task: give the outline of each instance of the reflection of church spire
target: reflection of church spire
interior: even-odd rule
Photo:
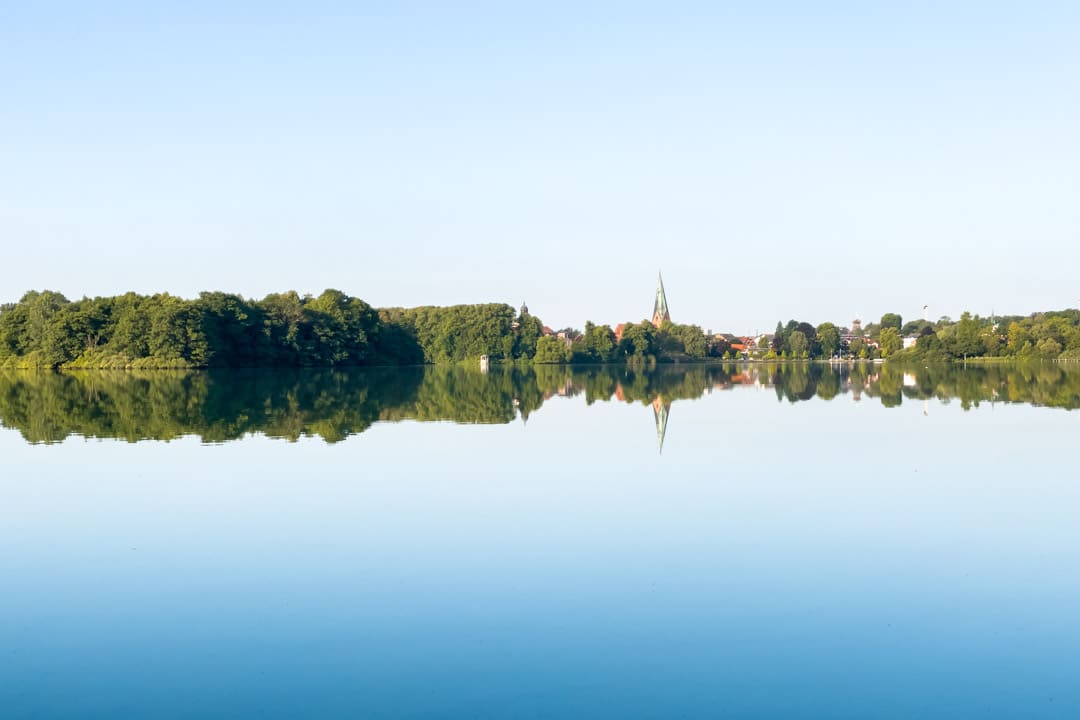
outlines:
[[[670,407],[670,403],[665,403],[662,398],[658,395],[652,403],[656,425],[659,448],[659,452],[662,453]]]

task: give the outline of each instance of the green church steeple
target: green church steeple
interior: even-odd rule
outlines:
[[[662,279],[662,274],[658,274],[658,282],[652,319],[652,324],[658,328],[664,321],[670,321],[670,314],[667,303],[666,296]]]

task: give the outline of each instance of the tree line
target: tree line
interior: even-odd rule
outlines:
[[[312,435],[333,443],[364,431],[376,422],[419,421],[448,421],[471,424],[503,424],[528,417],[553,397],[585,394],[588,404],[599,401],[650,402],[659,395],[668,400],[701,396],[706,388],[731,376],[722,366],[695,366],[681,373],[676,367],[624,371],[612,367],[509,364],[485,374],[473,366],[445,365],[384,368],[239,369],[69,372],[49,373],[0,369],[0,426],[17,428],[29,442],[59,442],[72,435],[115,438],[135,442],[147,439],[169,440],[193,434],[205,442],[225,442],[256,433],[292,441]]]
[[[778,322],[775,332],[739,346],[733,336],[709,336],[698,326],[673,323],[627,322],[616,328],[587,322],[583,332],[569,327],[553,332],[524,307],[519,311],[500,303],[431,307],[377,309],[338,290],[328,289],[316,297],[287,291],[253,301],[230,293],[206,292],[191,300],[165,294],[85,298],[72,302],[56,291],[28,292],[16,303],[0,306],[0,367],[129,369],[295,367],[438,364],[455,363],[487,356],[494,361],[544,364],[651,363],[682,360],[731,359],[747,355],[766,360],[849,358],[933,361],[986,357],[1080,360],[1080,311],[1072,310],[990,319],[964,313],[960,320],[914,321],[904,324],[901,315],[887,312],[878,323],[848,329],[826,321],[816,326],[804,321]]]
[[[1049,360],[1080,360],[1080,310],[1065,310],[1032,314],[1028,316],[1012,316],[987,318],[965,312],[957,322],[942,317],[936,324],[921,323],[916,327],[905,328],[919,335],[916,345],[896,354],[896,358],[928,361],[979,358],[1003,358]]]
[[[1028,316],[982,317],[965,312],[957,322],[945,316],[936,321],[918,320],[905,323],[898,313],[885,313],[879,322],[856,328],[843,328],[827,321],[815,327],[809,323],[791,320],[786,323],[779,322],[773,335],[760,338],[756,353],[763,359],[821,359],[834,357],[864,359],[887,359],[931,362],[979,358],[1000,358],[1058,360],[1080,360],[1080,310],[1066,310],[1032,314]]]
[[[568,327],[555,335],[535,316],[500,303],[432,307],[376,309],[360,299],[330,288],[316,297],[289,291],[253,301],[231,293],[205,292],[191,300],[166,294],[99,297],[71,301],[56,291],[29,291],[16,303],[0,306],[0,367],[135,369],[326,367],[455,363],[485,355],[496,361],[550,364],[705,357],[706,341],[701,328],[668,323],[657,329],[649,323],[629,324],[620,340],[610,326],[587,324],[585,334]]]

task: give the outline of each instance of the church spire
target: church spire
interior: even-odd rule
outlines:
[[[652,319],[652,324],[658,328],[664,321],[671,320],[667,303],[666,296],[662,279],[662,274],[658,274],[658,282],[654,304],[654,309]]]

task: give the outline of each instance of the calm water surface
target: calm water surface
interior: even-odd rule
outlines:
[[[600,368],[474,372],[462,369],[286,373],[0,374],[0,715],[6,718],[391,717],[1080,718],[1080,461],[1080,372],[1049,364],[1023,367],[958,368],[698,367],[635,372]]]

